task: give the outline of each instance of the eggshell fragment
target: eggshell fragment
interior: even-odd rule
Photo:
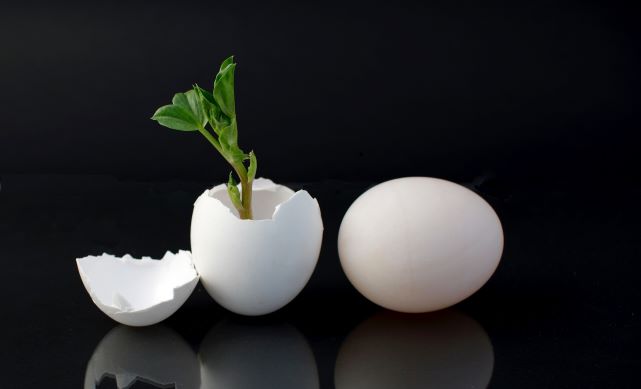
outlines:
[[[83,283],[94,303],[107,315],[120,323],[132,326],[144,326],[158,323],[171,315],[185,302],[198,282],[198,275],[193,265],[190,252],[181,250],[176,255],[168,251],[161,260],[154,260],[148,257],[136,259],[128,255],[121,257],[105,254],[98,256],[89,256],[77,259],[77,265]]]
[[[122,389],[137,387],[135,383],[145,383],[149,386],[180,389],[200,389],[200,369],[197,357],[189,345],[177,333],[161,325],[144,328],[133,328],[125,326],[118,326],[113,329],[103,338],[94,351],[86,369],[84,389],[96,389],[106,377],[115,379],[117,388]]]
[[[475,193],[462,186],[440,179],[424,177],[407,177],[384,182],[370,189],[359,197],[348,210],[341,224],[338,240],[339,255],[343,269],[354,287],[371,301],[386,308],[403,312],[425,312],[441,309],[457,303],[474,293],[490,278],[499,263],[503,246],[503,234],[500,222],[492,207]]]
[[[318,202],[304,190],[294,192],[290,189],[266,179],[258,179],[254,181],[253,200],[254,220],[240,220],[231,203],[225,185],[219,185],[203,193],[195,202],[191,227],[191,242],[194,262],[206,290],[221,305],[231,311],[245,315],[263,315],[279,309],[291,301],[302,289],[309,280],[317,262],[322,242],[323,226]]]

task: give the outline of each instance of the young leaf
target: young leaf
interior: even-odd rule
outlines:
[[[247,155],[236,145],[223,145],[223,143],[221,140],[221,147],[223,148],[224,156],[230,164],[235,165],[241,165],[246,158],[247,160]]]
[[[231,63],[218,73],[214,83],[214,90],[213,94],[216,101],[224,114],[230,118],[235,117],[235,107],[234,84],[234,76],[235,64]]]
[[[204,109],[197,92],[193,90],[188,90],[185,94],[187,98],[190,108],[192,112],[198,121],[204,127],[208,121],[207,116],[204,111]]]
[[[241,149],[236,146],[232,147],[229,154],[231,159],[232,163],[239,165],[243,163],[243,161],[247,159],[247,154],[244,153]]]
[[[200,95],[201,99],[201,101],[208,102],[208,103],[213,105],[217,105],[214,98],[212,93],[202,88],[197,84],[193,84],[193,90],[194,90]]]
[[[237,128],[234,120],[229,126],[222,127],[221,131],[219,135],[221,142],[226,144],[230,147],[237,146],[237,141],[238,137],[237,132]]]
[[[212,93],[202,88],[197,85],[194,85],[194,89],[199,96],[202,105],[206,116],[208,121],[216,134],[220,136],[221,128],[227,125],[231,122],[222,112],[215,100]]]
[[[232,172],[230,172],[228,181],[227,186],[228,193],[231,200],[235,208],[240,211],[243,207],[241,199],[241,195],[233,176]]]
[[[175,94],[172,100],[173,105],[177,106],[181,108],[187,112],[193,117],[193,121],[200,126],[204,126],[206,122],[206,118],[203,111],[202,105],[195,91],[191,90],[184,93],[179,93]]]
[[[199,129],[198,124],[192,115],[181,107],[174,105],[167,105],[162,107],[161,107],[156,111],[152,117],[152,120],[156,120],[160,124],[171,129],[183,131],[196,131]]]
[[[233,61],[234,55],[230,56],[222,62],[221,67],[220,65],[219,71],[221,71],[227,67],[228,65],[233,63]]]
[[[255,177],[257,169],[257,160],[255,154],[252,149],[249,154],[249,161],[250,161],[248,169],[248,179],[249,181],[253,181]]]

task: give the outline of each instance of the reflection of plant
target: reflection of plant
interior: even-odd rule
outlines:
[[[252,197],[252,184],[256,173],[257,165],[255,154],[251,150],[248,155],[240,149],[237,143],[238,138],[234,89],[234,73],[236,65],[233,61],[232,55],[221,64],[219,72],[215,77],[213,91],[209,92],[195,84],[190,91],[175,94],[172,100],[172,104],[160,107],[151,118],[162,125],[175,130],[186,131],[199,131],[231,165],[236,173],[241,184],[241,190],[239,191],[231,171],[227,187],[229,196],[241,219],[252,219],[251,201]],[[248,159],[248,166],[244,165]],[[207,129],[207,123],[211,129]]]

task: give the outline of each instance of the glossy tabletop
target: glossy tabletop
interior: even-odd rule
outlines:
[[[307,287],[289,306],[269,316],[249,318],[230,314],[215,303],[200,285],[177,313],[159,325],[136,329],[114,323],[93,305],[78,276],[74,258],[102,252],[160,257],[166,250],[189,249],[189,228],[193,201],[211,182],[163,181],[146,182],[102,176],[13,176],[2,176],[0,195],[0,260],[2,264],[1,387],[6,388],[317,388],[357,389],[364,388],[637,388],[641,382],[639,298],[639,187],[610,193],[605,189],[591,191],[580,188],[512,184],[493,180],[471,186],[496,209],[505,230],[505,251],[497,272],[479,292],[453,308],[429,314],[407,315],[384,310],[367,301],[348,282],[340,266],[335,242],[341,219],[348,206],[372,183],[332,181],[287,184],[294,189],[304,188],[319,200],[325,227],[322,251],[317,267]]]

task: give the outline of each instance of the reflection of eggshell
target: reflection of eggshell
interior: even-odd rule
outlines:
[[[198,275],[193,266],[190,253],[182,250],[175,254],[167,252],[162,259],[156,260],[146,257],[135,259],[128,255],[119,258],[108,254],[86,257],[77,259],[77,265],[82,280],[94,303],[106,314],[118,322],[133,326],[143,326],[158,323],[173,314],[188,298],[198,281]]]
[[[213,327],[202,342],[199,351],[199,357],[201,364],[201,379],[203,388],[230,388],[237,389],[278,388],[315,389],[319,388],[319,379],[315,359],[308,342],[294,327],[284,324],[242,324],[226,321]]]
[[[339,255],[343,269],[354,287],[371,301],[386,308],[403,312],[425,312],[441,309],[457,303],[471,295],[485,284],[498,266],[503,247],[503,234],[500,222],[492,207],[475,193],[457,184],[439,179],[423,177],[410,177],[387,181],[368,190],[355,201],[345,215],[340,228],[338,242]]]
[[[493,372],[494,358],[492,344],[482,327],[474,320],[458,312],[446,311],[428,314],[412,315],[400,314],[388,311],[370,318],[356,328],[346,339],[341,346],[335,365],[335,389],[373,389],[402,388],[407,389],[432,388],[451,389],[460,388],[487,388]]]
[[[222,306],[236,313],[247,315],[263,315],[279,309],[291,301],[303,288],[311,276],[317,262],[321,246],[323,226],[318,202],[303,190],[294,193],[291,189],[264,179],[257,179],[254,183],[252,206],[255,220],[240,220],[230,202],[225,184],[204,192],[195,202],[191,227],[191,242],[194,262],[206,290]]]
[[[117,387],[121,389],[133,387],[134,382],[144,382],[159,387],[169,387],[177,389],[200,389],[200,370],[197,357],[188,344],[178,335],[170,329],[160,326],[156,326],[145,328],[132,328],[124,326],[118,326],[112,330],[104,337],[96,348],[87,366],[84,389],[94,389],[106,377],[111,377],[115,379]]]

